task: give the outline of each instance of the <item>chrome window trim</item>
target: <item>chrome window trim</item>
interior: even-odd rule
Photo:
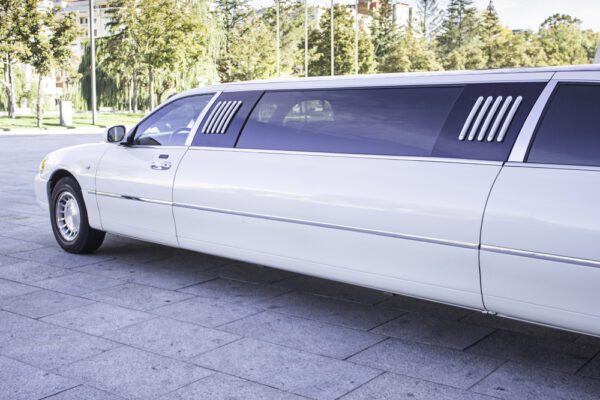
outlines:
[[[473,120],[477,114],[481,105],[484,101],[484,97],[483,96],[479,96],[473,106],[467,118],[459,135],[458,140],[462,141],[465,139]]]
[[[557,85],[558,81],[554,79],[551,79],[543,90],[529,114],[518,135],[508,159],[509,162],[524,162],[526,155],[539,121],[545,109],[547,104]]]
[[[467,139],[469,141],[473,141],[477,133],[477,131],[489,107],[493,100],[493,96],[488,96],[485,101],[479,112],[477,117],[471,128],[470,132]]]
[[[188,136],[184,145],[189,148],[192,144],[195,137],[198,133],[200,129],[199,128],[202,121],[213,104],[223,91],[216,91],[203,110],[198,117],[190,133]],[[206,93],[209,94],[211,93]]]
[[[213,147],[193,146],[188,149],[191,151],[210,151],[233,152],[249,153],[274,154],[297,156],[326,157],[333,157],[367,159],[394,160],[399,161],[413,161],[441,163],[470,164],[478,165],[501,166],[505,163],[501,161],[479,160],[468,159],[418,156],[403,156],[381,155],[358,154],[348,153],[331,153],[311,152],[299,151],[277,150],[255,149],[230,148],[218,147]]]
[[[477,138],[477,141],[483,141],[486,136],[486,134],[491,123],[493,118],[496,116],[496,112],[499,106],[503,99],[503,96],[498,96],[495,100],[480,130],[479,134]]]
[[[501,129],[496,140],[498,142],[502,142],[507,134],[509,128],[513,121],[514,117],[520,106],[523,100],[523,96],[518,96],[513,103],[508,114],[505,119]]]
[[[512,162],[508,162],[504,165],[507,167],[519,167],[545,169],[568,170],[591,171],[596,172],[600,172],[600,167],[594,166],[573,165],[559,164],[530,163]]]
[[[488,245],[481,245],[481,250],[484,251],[496,253],[537,259],[541,260],[559,262],[573,264],[582,266],[600,268],[600,261],[598,260],[585,259],[567,256],[558,255],[540,252],[531,251]]]
[[[487,137],[487,142],[492,142],[494,139],[497,131],[513,99],[513,96],[508,96],[505,100],[497,116]]]

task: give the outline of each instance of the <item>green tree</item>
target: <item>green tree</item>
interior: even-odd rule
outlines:
[[[544,21],[541,26],[538,35],[541,46],[546,56],[547,65],[556,65],[583,64],[591,61],[590,56],[585,47],[586,38],[580,27],[582,21],[566,14],[555,14]]]
[[[27,39],[26,32],[26,23],[27,7],[36,7],[35,2],[18,0],[0,0],[0,58],[4,68],[4,79],[0,79],[0,84],[6,89],[8,117],[15,118],[16,102],[16,91],[15,64],[25,57]]]
[[[385,63],[385,59],[391,52],[392,48],[400,38],[400,31],[395,17],[394,8],[394,0],[382,0],[374,16],[374,19],[371,25],[371,39],[373,44],[375,60],[379,66]]]
[[[26,35],[29,39],[27,43],[27,53],[24,60],[34,67],[38,76],[38,83],[36,109],[38,127],[42,127],[42,84],[43,78],[49,76],[53,69],[60,69],[66,71],[70,71],[72,67],[71,63],[72,55],[71,44],[77,39],[79,32],[77,21],[74,13],[62,15],[59,8],[54,8],[46,11],[37,8],[37,2],[33,0],[28,0],[33,7],[28,7],[26,16],[28,29]]]
[[[418,27],[419,31],[424,38],[428,42],[439,33],[443,18],[443,11],[440,7],[437,0],[417,0],[416,4],[418,20]]]
[[[473,5],[473,0],[450,0],[447,7],[444,20],[440,29],[440,33],[437,38],[439,49],[442,55],[448,55],[464,46],[473,47],[472,42],[477,38],[479,21],[478,22],[477,11]],[[464,54],[469,53],[470,49],[464,49],[458,52]]]
[[[420,35],[416,35],[408,28],[400,39],[393,45],[389,55],[385,58],[384,63],[378,66],[381,72],[402,72],[425,71],[432,71],[441,70],[441,66],[437,60],[435,52],[429,48],[424,38]]]
[[[232,40],[229,46],[229,52],[222,55],[219,61],[219,72],[223,82],[240,81],[263,79],[274,75],[276,68],[276,61],[275,38],[273,33],[264,21],[254,15],[252,15],[246,18],[244,25],[236,27],[231,36]]]
[[[297,0],[280,0],[280,66],[282,75],[293,75],[303,72],[304,66],[303,58],[299,55],[299,49],[304,46],[304,4]],[[276,38],[276,5],[267,8],[263,14],[262,19],[271,31],[271,35]]]
[[[335,75],[351,74],[355,72],[355,35],[354,18],[349,9],[343,6],[337,5],[334,8],[334,71]],[[309,76],[322,76],[329,75],[331,71],[331,53],[330,26],[331,10],[327,10],[321,18],[319,28],[311,31],[309,39],[313,45],[314,51],[309,69]],[[359,74],[374,72],[376,66],[373,45],[362,23],[359,28],[359,41],[358,45],[359,59]]]
[[[167,71],[175,71],[191,59],[199,59],[205,50],[206,27],[200,23],[190,11],[191,3],[174,0],[110,0],[109,4],[112,21],[109,28],[113,34],[110,45],[115,55],[112,61],[116,63],[122,63],[124,56],[131,63],[133,70],[133,82],[135,86],[138,79],[139,70],[145,70],[147,75],[149,106],[152,110],[155,106],[155,74]]]

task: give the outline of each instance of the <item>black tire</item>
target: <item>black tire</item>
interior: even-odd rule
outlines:
[[[104,240],[105,236],[105,232],[94,229],[89,226],[87,211],[81,192],[81,188],[75,179],[70,177],[66,177],[60,179],[54,187],[50,196],[50,213],[52,229],[56,240],[61,247],[67,252],[77,254],[85,254],[92,253],[100,247]],[[61,233],[61,229],[58,224],[57,212],[57,203],[61,199],[67,198],[71,201],[75,200],[79,210],[79,227],[74,234],[71,230],[73,237],[66,238],[67,234]]]

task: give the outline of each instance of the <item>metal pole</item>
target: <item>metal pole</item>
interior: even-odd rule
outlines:
[[[358,0],[355,0],[355,74],[359,75],[358,74],[359,72],[359,14],[358,10],[359,2]]]
[[[304,68],[305,73],[305,77],[308,77],[308,0],[304,0],[305,10],[304,9],[305,15],[304,27],[305,29],[304,35],[305,47],[305,70]]]
[[[94,25],[93,21],[94,17],[93,7],[93,0],[89,0],[89,22],[90,44],[90,59],[91,63],[90,67],[91,77],[91,97],[92,119],[92,125],[96,125],[96,93],[95,54],[95,50]]]
[[[330,55],[331,59],[331,76],[334,76],[334,23],[334,0],[331,0],[331,6],[330,31],[330,35],[331,53]]]
[[[277,34],[276,41],[276,47],[277,47],[276,51],[277,63],[276,61],[277,69],[277,77],[280,77],[280,0],[276,0],[276,36]]]

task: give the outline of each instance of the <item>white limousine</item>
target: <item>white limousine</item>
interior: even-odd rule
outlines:
[[[600,66],[452,73],[402,74],[235,83],[192,90],[170,98],[128,132],[122,125],[108,129],[104,143],[82,145],[51,152],[42,162],[35,183],[37,200],[49,209],[54,234],[59,245],[70,253],[89,253],[100,247],[106,232],[455,305],[593,335],[600,335]]]

